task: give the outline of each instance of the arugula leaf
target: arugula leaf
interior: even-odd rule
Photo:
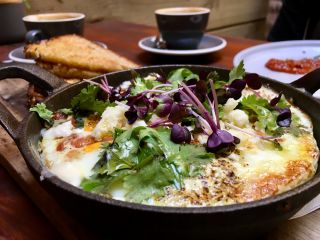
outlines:
[[[38,103],[33,107],[29,109],[29,111],[34,112],[36,112],[40,118],[41,118],[50,124],[54,123],[53,122],[52,118],[53,116],[53,112],[48,109],[44,103]]]
[[[269,132],[272,132],[278,129],[278,124],[277,126],[276,120],[278,113],[275,111],[268,109],[269,108],[269,104],[267,100],[262,98],[260,98],[255,95],[250,95],[246,97],[244,97],[241,101],[240,109],[247,111],[248,114],[249,112],[249,118],[253,118],[252,117],[253,114],[258,120],[258,124],[260,128],[264,129]]]
[[[142,78],[142,77],[138,75],[134,80],[132,83],[131,94],[133,96],[137,95],[138,94],[147,90],[149,90],[155,87],[156,86],[161,84],[160,82],[154,79],[152,79]]]
[[[244,64],[243,59],[239,64],[239,65],[235,67],[230,71],[229,76],[229,82],[230,84],[233,80],[238,79],[242,79],[244,77],[245,73]]]
[[[200,80],[199,75],[195,74],[190,70],[186,68],[180,68],[175,70],[174,70],[169,73],[168,76],[168,81],[172,83],[175,89],[176,88],[177,88],[180,82],[181,83],[183,81],[187,81],[193,79]]]
[[[100,114],[102,114],[105,109],[109,104],[109,102],[105,102],[97,99],[97,95],[99,91],[100,90],[98,86],[92,85],[88,85],[88,87],[81,90],[81,92],[72,99],[71,102],[72,109],[76,111],[85,111],[96,112]]]

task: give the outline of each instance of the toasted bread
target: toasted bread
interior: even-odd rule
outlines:
[[[137,65],[123,57],[120,56],[110,50],[102,48],[102,47],[82,37],[75,35],[65,35],[38,42],[40,43],[30,44],[25,47],[25,54],[27,58],[32,58],[38,62],[43,62],[46,64],[59,64],[66,67],[78,69],[85,71],[97,73],[103,73],[128,69],[137,67]]]
[[[65,65],[58,63],[52,63],[37,61],[37,64],[41,67],[49,71],[59,77],[66,79],[86,79],[95,77],[104,74],[103,72],[95,72],[77,68],[73,67],[69,67]]]

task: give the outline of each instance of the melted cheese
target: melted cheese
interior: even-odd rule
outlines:
[[[85,178],[89,178],[93,173],[92,169],[99,159],[99,155],[102,150],[100,148],[101,142],[97,142],[80,148],[76,148],[69,144],[61,151],[57,150],[58,145],[62,142],[68,140],[62,137],[67,137],[65,133],[69,133],[68,137],[69,136],[76,133],[78,137],[84,137],[89,135],[84,130],[76,129],[72,129],[69,124],[64,123],[50,129],[43,134],[43,139],[41,143],[42,155],[43,160],[45,165],[52,173],[56,175],[63,180],[75,186],[80,186],[81,181]]]

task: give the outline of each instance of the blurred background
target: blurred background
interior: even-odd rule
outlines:
[[[154,14],[154,10],[160,8],[180,6],[199,6],[206,7],[211,9],[211,13],[207,29],[208,32],[224,36],[233,36],[257,39],[265,39],[270,27],[276,19],[277,13],[281,6],[281,0],[188,0],[173,0],[169,1],[161,0],[92,0],[53,0],[49,1],[37,0],[28,0],[26,6],[26,14],[49,12],[60,12],[65,11],[81,12],[86,14],[88,22],[94,22],[104,20],[118,20],[147,25],[156,25]]]

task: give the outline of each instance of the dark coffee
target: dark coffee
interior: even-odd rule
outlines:
[[[44,21],[59,20],[66,20],[73,19],[78,15],[74,15],[66,14],[59,13],[57,14],[52,14],[48,15],[46,14],[42,15],[40,14],[35,16],[36,20],[40,21]]]
[[[71,34],[83,35],[84,21],[85,15],[81,13],[50,13],[46,14],[41,14],[29,15],[23,18],[26,28],[28,31],[26,35],[26,42],[35,42],[43,39],[50,38],[56,36],[62,35]]]
[[[156,18],[158,26],[161,36],[166,43],[167,48],[172,49],[196,49],[198,46],[204,33],[205,29],[207,25],[210,10],[206,8],[194,7],[182,7],[178,8],[171,8],[159,9],[155,11]]]
[[[181,8],[174,8],[160,9],[156,11],[156,14],[166,14],[175,15],[193,13],[200,13],[207,12],[208,9],[192,7],[185,7]]]

